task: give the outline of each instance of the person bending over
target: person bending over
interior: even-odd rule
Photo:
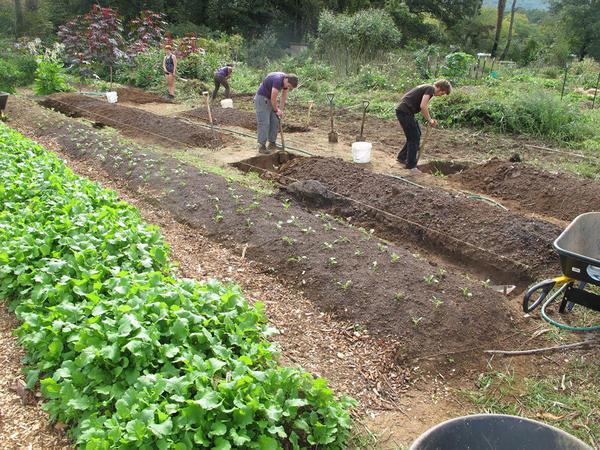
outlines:
[[[406,136],[406,142],[402,149],[397,156],[397,160],[414,173],[420,172],[417,168],[418,152],[420,144],[421,133],[419,125],[414,116],[420,111],[427,122],[429,126],[437,126],[437,121],[431,118],[428,106],[430,101],[433,96],[441,96],[450,94],[452,87],[450,83],[446,80],[438,80],[432,85],[420,85],[405,93],[402,98],[396,109],[396,116]]]
[[[288,92],[298,86],[298,77],[294,74],[287,74],[283,72],[274,72],[268,74],[261,83],[255,96],[255,104],[257,123],[257,138],[259,149],[259,153],[270,153],[276,150],[276,140],[278,131],[279,123],[284,113]],[[278,96],[281,91],[281,100],[278,106]],[[266,145],[268,139],[269,144],[268,149]]]
[[[222,67],[215,71],[214,76],[214,81],[215,87],[214,91],[212,95],[213,102],[217,97],[217,93],[221,85],[225,87],[225,98],[230,98],[230,92],[229,79],[231,75],[234,67],[230,64],[225,65],[227,66]]]

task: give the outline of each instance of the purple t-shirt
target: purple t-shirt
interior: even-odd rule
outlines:
[[[279,90],[283,90],[283,84],[285,76],[285,73],[281,72],[274,72],[268,74],[265,78],[260,85],[258,89],[257,94],[263,96],[267,98],[271,98],[271,93],[273,87]]]
[[[227,77],[229,74],[229,69],[231,69],[227,66],[225,66],[220,68],[215,72],[215,76],[222,77]]]

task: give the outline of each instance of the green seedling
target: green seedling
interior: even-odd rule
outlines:
[[[382,243],[378,243],[378,250],[383,253],[384,252],[386,252],[388,248],[387,245],[386,245]]]
[[[324,248],[328,250],[333,250],[334,246],[333,244],[328,242],[324,242],[323,245]]]
[[[350,288],[352,284],[352,281],[350,280],[348,280],[344,282],[338,281],[337,284],[342,288],[340,289],[346,290]]]
[[[371,267],[373,271],[377,271],[379,267],[379,265],[377,261],[373,261],[371,264]]]
[[[304,228],[303,227],[301,231],[306,234],[307,233],[314,233],[316,232],[313,228],[309,226],[310,227]]]
[[[402,301],[406,299],[407,297],[405,293],[401,291],[399,291],[394,294],[394,300],[398,301]]]
[[[328,266],[336,266],[338,263],[337,259],[334,257],[330,257],[328,260]]]
[[[361,250],[357,248],[354,253],[354,255],[358,257],[363,255],[363,254],[362,250]]]
[[[348,237],[344,236],[339,236],[338,239],[335,240],[334,243],[350,243],[350,239]]]
[[[246,218],[245,223],[245,224],[247,228],[250,228],[255,225],[254,224],[250,218]]]
[[[439,281],[433,274],[431,275],[424,276],[423,279],[427,285],[431,285],[439,283]]]
[[[295,244],[296,242],[296,240],[287,236],[283,236],[281,239],[286,243],[291,246]]]
[[[390,257],[390,259],[391,263],[395,263],[400,259],[400,255],[394,252],[393,252]]]
[[[287,261],[290,262],[298,263],[307,259],[307,257],[305,256],[290,256]]]
[[[279,220],[275,225],[277,229],[282,229],[283,225],[283,221]]]
[[[443,279],[445,278],[447,274],[447,270],[445,268],[441,267],[438,270],[438,274],[441,279]]]
[[[462,296],[466,299],[470,299],[473,295],[469,288],[467,287],[463,287],[465,288],[461,288],[461,292]]]
[[[412,317],[411,319],[415,328],[419,326],[420,323],[423,319],[423,317]]]
[[[336,228],[329,222],[328,222],[323,225],[325,231],[329,231],[336,230]]]
[[[436,309],[444,303],[443,301],[438,298],[434,295],[431,300],[431,301]]]
[[[291,205],[290,200],[286,198],[283,202],[282,205],[284,209],[284,210],[288,210]]]

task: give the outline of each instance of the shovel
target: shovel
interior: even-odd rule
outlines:
[[[417,154],[417,163],[423,154],[430,134],[431,134],[431,127],[428,125],[426,125],[425,128],[426,131],[424,136],[422,140],[421,141]]]
[[[338,141],[338,134],[334,130],[333,118],[333,114],[334,102],[333,104],[334,94],[332,93],[327,93],[327,98],[329,102],[330,108],[330,124],[331,130],[328,135],[328,139],[329,143],[337,143]]]
[[[366,115],[366,113],[370,103],[369,101],[364,100],[363,103],[363,113],[361,126],[360,135],[356,138],[356,142],[365,142],[365,139],[363,135]]]
[[[281,118],[279,118],[279,130],[281,137],[281,141],[282,151],[285,151],[285,145],[283,129],[283,123],[282,125],[283,119]]]

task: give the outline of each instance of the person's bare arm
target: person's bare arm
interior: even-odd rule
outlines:
[[[281,114],[282,116],[285,110],[285,107],[287,99],[288,91],[287,89],[284,89],[282,94],[281,103]]]
[[[166,75],[167,72],[166,65],[166,61],[167,57],[165,56],[163,59],[163,70]]]
[[[429,95],[424,95],[420,104],[421,112],[426,120],[430,125],[434,126],[438,125],[436,120],[431,118],[428,106],[431,96]]]
[[[278,98],[279,91],[277,88],[273,87],[271,93],[271,102],[273,109],[274,110],[276,114],[280,116],[281,113],[278,107],[277,100],[277,96]]]

